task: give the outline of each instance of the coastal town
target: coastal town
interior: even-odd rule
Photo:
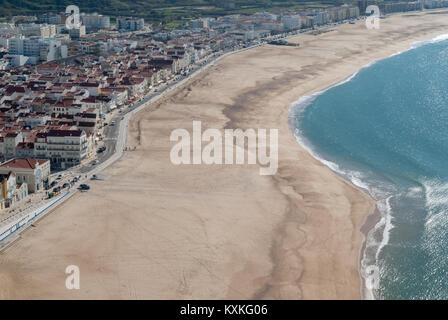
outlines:
[[[234,301],[246,306],[242,318],[266,311],[265,317],[278,317],[278,310],[269,304],[275,300],[378,299],[447,299],[446,276],[446,214],[448,209],[445,131],[448,101],[447,92],[448,0],[103,0],[50,0],[24,1],[4,0],[0,9],[0,300],[34,299],[181,300],[162,317],[223,316],[226,308],[203,309],[201,300]],[[288,314],[303,312],[296,308]]]
[[[259,12],[252,15],[237,15],[190,20],[184,24],[182,29],[168,29],[146,23],[143,18],[129,17],[118,17],[113,25],[109,17],[98,14],[80,14],[82,25],[77,28],[67,28],[68,13],[49,13],[36,16],[17,16],[0,24],[0,210],[0,221],[9,221],[12,213],[23,212],[35,205],[29,203],[35,201],[40,204],[63,194],[63,190],[76,186],[83,190],[89,189],[87,184],[79,185],[81,175],[71,174],[69,180],[63,178],[65,170],[74,168],[85,174],[116,151],[117,122],[128,112],[147,102],[149,97],[157,96],[165,90],[223,54],[266,43],[285,45],[286,36],[352,21],[364,17],[367,6],[378,4],[370,0],[360,0],[357,4],[295,12],[289,11],[277,13]],[[448,0],[426,0],[421,1],[379,4],[383,16],[393,13],[448,7]],[[7,231],[1,230],[0,242],[22,225],[14,223]]]

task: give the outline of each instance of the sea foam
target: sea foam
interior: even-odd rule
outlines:
[[[424,197],[426,201],[425,205],[428,209],[428,215],[425,219],[425,240],[423,246],[431,247],[435,236],[434,230],[443,225],[448,227],[448,211],[442,209],[448,206],[448,183],[434,180],[421,181],[415,180],[413,185],[401,190],[392,187],[386,183],[382,184],[365,172],[346,168],[324,157],[305,135],[297,124],[301,120],[306,109],[315,99],[329,90],[354,80],[361,71],[387,58],[370,62],[348,77],[341,81],[324,89],[302,97],[291,105],[290,118],[296,127],[292,128],[298,143],[314,157],[339,175],[350,181],[353,185],[366,192],[376,201],[380,216],[379,220],[369,232],[366,241],[366,249],[360,265],[360,272],[363,277],[363,271],[370,265],[377,265],[381,254],[390,241],[391,231],[394,227],[394,211],[392,203],[396,197],[401,199],[405,198],[418,200]],[[448,34],[443,34],[426,41],[414,42],[407,50],[395,53],[389,57],[395,56],[431,43],[436,43],[448,40]],[[375,298],[375,293],[365,288],[364,298]]]

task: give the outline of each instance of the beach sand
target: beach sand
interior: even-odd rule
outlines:
[[[370,198],[339,177],[305,151],[296,141],[288,126],[288,117],[291,104],[302,96],[327,87],[342,80],[368,63],[406,49],[415,41],[429,39],[439,34],[448,33],[448,14],[410,13],[381,20],[381,30],[367,30],[363,22],[340,25],[329,32],[318,35],[300,35],[289,40],[301,43],[299,48],[267,45],[227,57],[175,92],[136,115],[130,123],[128,145],[137,150],[127,152],[122,159],[104,172],[109,179],[91,182],[91,191],[78,194],[24,233],[22,238],[0,255],[0,298],[63,299],[271,299],[360,299],[360,285],[358,269],[360,251],[364,237],[360,230],[367,216],[375,211],[375,204]],[[169,141],[170,132],[178,127],[192,131],[192,120],[201,120],[204,128],[277,128],[279,132],[279,169],[275,176],[260,176],[258,165],[172,165],[169,156],[173,143]],[[65,285],[65,270],[68,265],[80,266],[81,290],[66,290]]]

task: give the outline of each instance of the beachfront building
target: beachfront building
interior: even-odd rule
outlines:
[[[320,11],[315,12],[314,17],[314,24],[318,26],[328,24],[330,20],[330,16],[329,16],[328,12],[322,10]],[[356,8],[358,11],[360,10]]]
[[[50,159],[51,168],[56,169],[65,169],[74,166],[79,165],[83,159],[87,158],[89,140],[84,130],[65,130],[53,129],[46,132],[41,132],[36,135],[35,144],[35,152],[36,158],[43,159]]]
[[[16,201],[20,201],[27,197],[29,193],[28,188],[28,184],[24,182],[22,183],[17,183],[16,186]]]
[[[65,169],[74,166],[79,165],[83,159],[87,158],[88,148],[88,140],[85,132],[81,130],[50,130],[46,135],[46,151],[47,155],[46,158],[50,159],[52,167],[60,169]]]
[[[389,14],[398,12],[417,11],[423,10],[424,4],[423,2],[419,1],[415,1],[413,2],[406,2],[384,3],[380,3],[379,7],[381,14]]]
[[[23,199],[28,195],[28,189],[27,182],[17,183],[15,172],[10,171],[5,174],[0,174],[0,209],[4,209],[10,207],[14,203]]]
[[[431,9],[448,7],[448,0],[424,0],[420,1],[422,2],[425,9]]]
[[[26,183],[28,187],[28,191],[33,193],[37,191],[42,190],[47,186],[49,182],[50,172],[50,161],[46,159],[20,158],[16,158],[8,161],[4,163],[0,164],[0,174],[7,174],[12,171],[15,174],[17,183]]]
[[[281,23],[282,21],[285,30],[287,31],[296,30],[300,29],[301,25],[300,16],[298,15],[286,15],[281,18]]]
[[[0,183],[0,211],[6,208],[6,200],[3,195],[3,185],[4,184]]]
[[[378,1],[376,0],[358,0],[357,3],[357,5],[359,9],[359,14],[362,15],[366,15],[366,10],[368,6],[373,5],[378,5]]]
[[[11,204],[15,202],[16,186],[16,178],[14,173],[10,172],[9,172],[5,174],[0,174],[0,182],[1,188],[2,194],[1,192],[2,201],[4,204],[4,208],[8,208]]]

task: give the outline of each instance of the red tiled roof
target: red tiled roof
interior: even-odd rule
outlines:
[[[5,168],[12,168],[31,169],[35,169],[37,165],[41,165],[50,160],[42,159],[22,158],[15,158],[17,159],[12,159],[2,164],[0,164],[0,167]]]
[[[82,135],[82,131],[80,130],[50,130],[48,133],[47,137],[52,137],[57,136],[61,137],[70,136],[80,136]]]

